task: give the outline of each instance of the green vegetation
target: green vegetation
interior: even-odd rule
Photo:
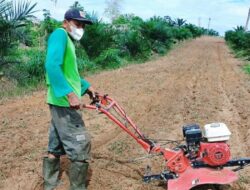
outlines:
[[[112,143],[108,146],[110,147],[107,149],[115,154],[120,155],[124,154],[124,152],[126,152],[128,148],[127,142],[126,144],[124,141],[116,141]]]
[[[238,26],[233,30],[227,31],[225,34],[225,39],[230,47],[234,50],[237,57],[243,58],[248,61],[250,61],[250,32],[246,32],[243,26]],[[250,74],[250,63],[247,63],[243,68],[246,73]]]
[[[93,20],[95,24],[86,27],[84,36],[81,41],[76,43],[76,51],[78,59],[79,70],[85,74],[96,72],[105,69],[111,69],[118,68],[124,65],[137,62],[143,62],[149,59],[153,55],[163,55],[170,50],[173,45],[181,41],[198,37],[202,35],[219,35],[213,30],[209,30],[198,27],[192,24],[188,24],[186,20],[178,18],[173,20],[170,16],[160,17],[153,17],[145,21],[139,17],[132,14],[120,15],[115,15],[112,19],[112,23],[105,23],[98,19],[96,12],[87,13],[87,17]],[[27,0],[16,3],[12,0],[0,0],[0,73],[0,88],[3,89],[0,94],[0,97],[17,92],[16,87],[24,89],[33,89],[44,84],[44,64],[46,56],[46,42],[51,32],[56,28],[61,27],[61,22],[51,18],[50,12],[44,8],[43,13],[44,19],[41,21],[32,16],[36,5]],[[71,6],[81,10],[85,9],[77,1]],[[7,81],[11,84],[7,87],[1,81]]]

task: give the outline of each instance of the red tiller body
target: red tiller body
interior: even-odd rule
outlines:
[[[179,147],[172,149],[165,148],[153,141],[145,137],[143,134],[131,119],[127,115],[123,108],[115,101],[107,95],[102,96],[97,94],[97,100],[91,105],[83,105],[83,108],[97,110],[102,113],[103,113],[134,139],[150,154],[155,153],[163,155],[167,172],[164,172],[159,175],[154,175],[152,178],[156,177],[167,181],[167,190],[188,190],[196,186],[204,184],[228,184],[238,179],[238,178],[235,172],[224,168],[224,167],[239,166],[243,166],[250,163],[250,159],[242,159],[229,161],[230,157],[230,152],[229,147],[225,142],[209,143],[201,142],[195,159],[190,157],[186,151]]]

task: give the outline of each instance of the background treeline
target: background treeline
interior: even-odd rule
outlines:
[[[248,61],[250,61],[250,33],[249,31],[245,31],[245,28],[242,26],[238,26],[233,30],[227,31],[225,34],[225,39],[230,47],[235,51],[237,57],[239,57],[243,58]],[[248,73],[250,74],[250,64],[246,64],[244,67],[244,70]]]
[[[80,42],[76,43],[79,68],[81,72],[90,73],[105,69],[112,69],[134,62],[142,62],[148,59],[154,55],[164,55],[174,44],[184,40],[200,37],[202,35],[218,35],[218,33],[212,29],[208,30],[188,23],[183,19],[178,18],[174,19],[169,16],[161,17],[154,16],[147,20],[141,18],[132,14],[120,15],[112,19],[112,23],[106,23],[99,19],[95,12],[91,12],[86,15],[96,23],[91,26],[86,27],[84,36]],[[17,85],[26,87],[35,86],[44,80],[44,65],[46,54],[46,43],[50,33],[56,28],[61,26],[62,23],[52,18],[49,11],[45,9],[43,11],[44,20],[39,20],[33,16],[36,5],[31,3],[31,1],[22,1],[0,0],[0,76],[11,81]],[[81,10],[85,10],[77,1],[71,6]]]

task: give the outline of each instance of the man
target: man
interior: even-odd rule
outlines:
[[[75,48],[73,41],[77,41],[80,40],[84,32],[84,28],[86,24],[92,24],[92,22],[84,17],[84,13],[76,9],[70,9],[65,13],[63,27],[55,30],[50,36],[48,42],[46,62],[45,66],[46,70],[46,80],[48,87],[47,100],[50,110],[52,119],[49,133],[48,156],[43,159],[44,190],[53,190],[58,184],[58,178],[60,166],[60,156],[66,154],[72,163],[69,169],[70,190],[86,190],[86,179],[88,167],[88,162],[91,145],[90,142],[90,137],[85,127],[80,110],[80,97],[86,93],[93,97],[94,94],[94,90],[86,80],[80,78],[78,71],[76,59]]]

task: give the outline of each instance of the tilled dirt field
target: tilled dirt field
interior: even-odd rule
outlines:
[[[182,128],[183,124],[196,123],[202,125],[213,122],[225,122],[232,132],[230,143],[233,157],[250,157],[250,77],[243,73],[240,67],[242,63],[234,58],[230,53],[223,40],[219,38],[204,37],[192,41],[186,42],[173,50],[166,56],[146,64],[134,65],[114,71],[105,72],[87,78],[99,92],[107,93],[118,101],[125,109],[130,116],[146,135],[154,139],[163,139],[182,140]],[[50,115],[45,100],[45,91],[40,91],[28,96],[0,101],[0,189],[13,190],[40,190],[42,181],[41,173],[42,163],[42,158],[46,153]],[[91,175],[88,190],[159,190],[166,189],[166,185],[158,182],[148,184],[142,183],[142,176],[147,165],[152,166],[152,172],[159,172],[163,170],[164,164],[160,157],[148,158],[134,162],[129,161],[147,155],[145,151],[131,138],[102,115],[94,111],[83,110],[85,123],[92,136],[93,144],[91,166]],[[242,189],[250,190],[250,167],[238,173],[240,177],[238,182],[221,188],[236,190]],[[69,164],[66,158],[63,158],[62,184],[56,189],[61,190],[68,189],[67,169]],[[83,100],[88,103],[88,98]]]

